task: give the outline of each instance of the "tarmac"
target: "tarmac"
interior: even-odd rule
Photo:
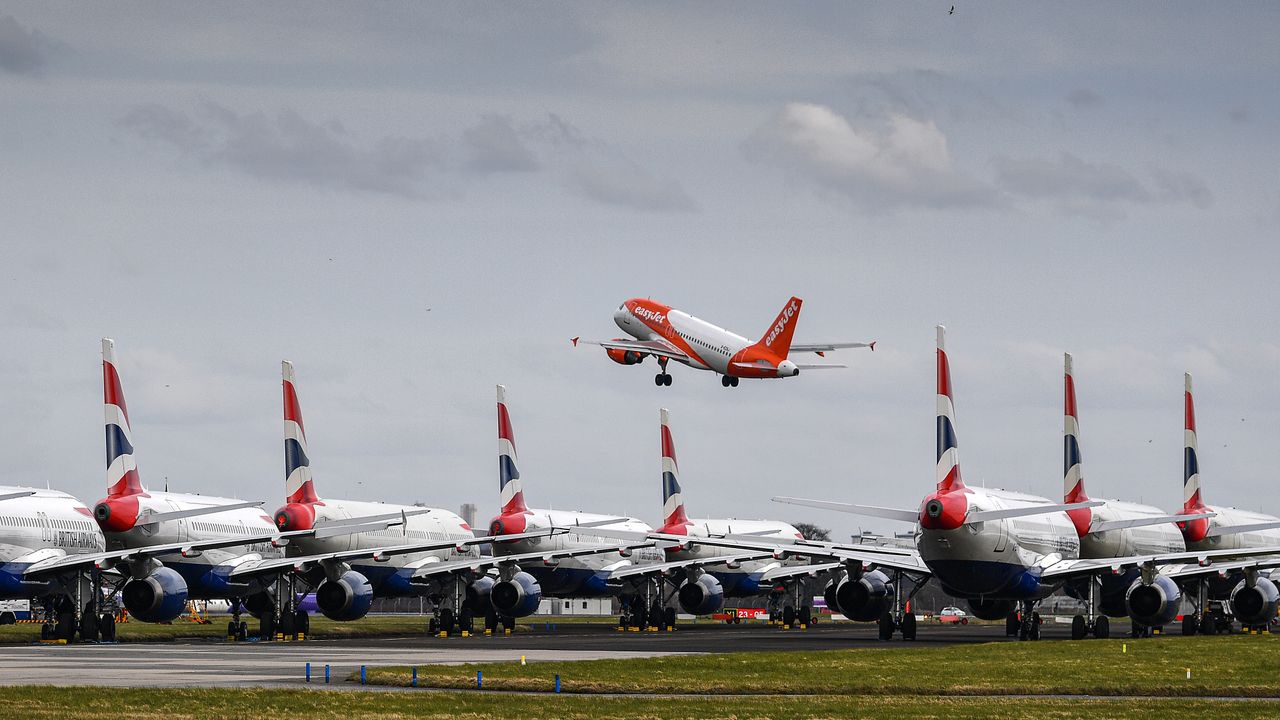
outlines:
[[[325,666],[329,666],[330,686],[359,687],[345,679],[364,666],[518,661],[523,655],[528,662],[648,657],[678,654],[765,651],[829,650],[858,647],[925,647],[969,643],[1006,641],[1003,624],[935,625],[922,623],[915,642],[880,642],[873,624],[823,623],[804,630],[753,624],[735,626],[707,623],[683,626],[672,632],[621,632],[605,624],[527,622],[531,629],[508,636],[439,637],[413,636],[392,638],[279,642],[244,642],[204,641],[68,645],[0,645],[0,685],[158,687],[323,687]],[[1045,622],[1042,642],[1069,636],[1069,626]],[[305,681],[306,664],[311,663],[311,683]],[[1112,627],[1115,635],[1126,628]]]

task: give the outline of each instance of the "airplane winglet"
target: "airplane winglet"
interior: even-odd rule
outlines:
[[[869,343],[869,347],[872,352],[874,352],[877,341],[873,341]]]
[[[570,339],[573,347],[577,347],[580,337],[581,336],[576,336]]]

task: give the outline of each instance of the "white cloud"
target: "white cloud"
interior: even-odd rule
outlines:
[[[826,106],[806,103],[791,103],[748,138],[743,149],[749,158],[761,162],[778,165],[826,189],[845,196],[864,209],[904,206],[944,207],[990,204],[994,198],[990,187],[959,172],[954,166],[946,138],[935,123],[895,113],[882,118],[876,127],[855,127],[848,119]]]

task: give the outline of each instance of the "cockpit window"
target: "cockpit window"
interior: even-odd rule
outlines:
[[[618,309],[620,311],[621,311],[625,309],[625,303],[622,304],[621,303]]]

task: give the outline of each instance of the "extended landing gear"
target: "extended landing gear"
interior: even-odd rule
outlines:
[[[916,640],[917,622],[914,611],[910,609],[913,598],[925,584],[926,578],[914,579],[914,585],[904,600],[902,584],[907,575],[901,571],[895,571],[893,577],[893,604],[891,608],[887,609],[881,617],[878,624],[879,640],[884,641],[891,640],[895,631],[901,631],[902,640],[911,641]]]
[[[1086,607],[1086,614],[1074,616],[1072,623],[1071,638],[1075,640],[1085,639],[1091,632],[1095,638],[1104,639],[1109,638],[1109,619],[1104,615],[1096,615],[1096,594],[1099,588],[1099,578],[1089,578],[1089,586],[1087,595],[1085,599]]]
[[[721,380],[722,386],[727,387],[737,387],[739,384],[739,378],[727,375],[722,375]]]
[[[655,384],[658,386],[671,386],[672,382],[672,376],[667,373],[667,367],[668,359],[659,357],[658,362],[660,366],[660,372],[655,377]]]
[[[1023,603],[1023,608],[1020,618],[1018,636],[1020,640],[1039,640],[1041,635],[1041,627],[1042,620],[1035,608],[1036,601],[1027,601]]]

